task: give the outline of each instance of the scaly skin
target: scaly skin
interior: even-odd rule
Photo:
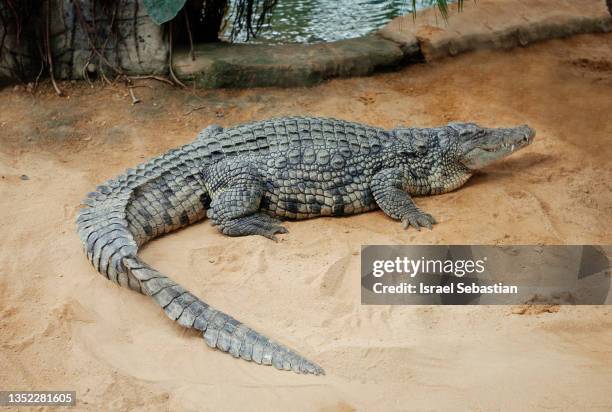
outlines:
[[[89,259],[97,270],[111,280],[153,297],[169,317],[185,327],[199,329],[208,345],[244,359],[302,373],[323,374],[323,369],[291,350],[269,339],[222,312],[214,309],[170,279],[145,263],[136,255],[139,247],[158,236],[199,221],[207,215],[223,233],[233,236],[258,234],[275,240],[275,234],[287,232],[278,219],[303,219],[321,216],[341,216],[365,212],[379,207],[390,217],[417,229],[435,224],[434,218],[417,207],[410,196],[438,194],[456,189],[468,180],[474,171],[529,144],[535,133],[526,126],[508,129],[485,129],[472,124],[455,124],[431,129],[399,128],[391,131],[333,119],[294,117],[247,124],[224,130],[218,126],[209,126],[191,143],[160,156],[108,182],[89,194],[77,219],[78,231]]]

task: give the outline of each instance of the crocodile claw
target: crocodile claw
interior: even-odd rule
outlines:
[[[288,233],[288,231],[284,226],[278,225],[274,225],[269,229],[265,230],[259,234],[263,236],[276,242],[280,240],[274,235],[279,234],[283,234]]]
[[[420,231],[423,226],[431,230],[433,228],[433,224],[436,224],[437,222],[431,215],[423,212],[414,212],[409,214],[408,214],[402,218],[402,224],[404,229],[407,229],[411,226]]]

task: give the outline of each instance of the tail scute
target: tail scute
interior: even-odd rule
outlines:
[[[125,257],[122,262],[129,275],[138,281],[142,292],[152,297],[172,320],[176,321],[182,326],[200,331],[205,341],[209,346],[230,354],[234,357],[264,365],[271,365],[278,369],[289,370],[299,373],[319,375],[325,373],[321,367],[303,357],[296,352],[282,345],[271,340],[250,328],[234,318],[220,311],[213,308],[164,275],[149,266],[137,257]]]

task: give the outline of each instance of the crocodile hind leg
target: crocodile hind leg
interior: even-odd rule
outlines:
[[[289,232],[286,228],[279,224],[281,222],[263,213],[255,213],[250,215],[230,220],[221,224],[221,229],[224,234],[231,236],[260,235],[273,240],[277,241],[276,234],[283,234]]]
[[[207,215],[223,234],[232,236],[260,235],[276,241],[276,234],[287,233],[287,229],[280,225],[280,221],[271,217],[265,213],[259,212],[260,203],[264,192],[264,183],[256,167],[247,161],[234,158],[227,158],[210,167],[207,172],[208,190],[211,195],[211,203]]]

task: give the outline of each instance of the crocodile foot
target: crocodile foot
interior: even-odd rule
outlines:
[[[221,232],[230,236],[260,235],[275,241],[278,241],[276,234],[281,234],[288,233],[288,231],[284,226],[280,225],[280,221],[269,216],[263,213],[257,213],[227,221],[220,224]]]
[[[434,224],[438,223],[431,215],[420,211],[416,211],[410,213],[406,215],[402,218],[402,222],[404,229],[406,229],[411,226],[420,231],[422,227],[426,227],[431,230]]]

